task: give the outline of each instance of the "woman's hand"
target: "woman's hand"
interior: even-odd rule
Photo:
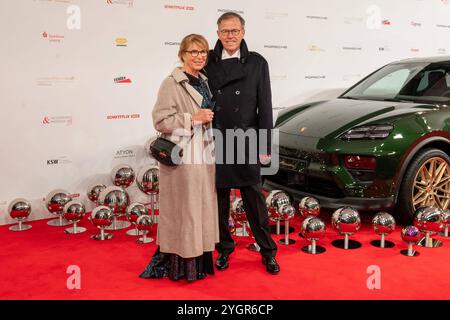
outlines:
[[[192,116],[192,121],[194,125],[197,124],[204,124],[208,123],[212,121],[214,116],[214,112],[209,109],[202,109]]]

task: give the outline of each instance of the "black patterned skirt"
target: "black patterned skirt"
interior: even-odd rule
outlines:
[[[178,255],[170,253],[164,253],[160,252],[159,245],[146,269],[140,274],[140,278],[162,278],[167,276],[170,279],[174,281],[185,278],[189,281],[204,279],[208,273],[209,274],[213,275],[214,273],[213,259],[212,252],[204,252],[204,254],[198,257],[188,258],[183,258]]]

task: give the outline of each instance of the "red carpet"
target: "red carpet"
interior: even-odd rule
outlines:
[[[85,218],[80,225],[88,228],[87,232],[76,235],[68,235],[63,232],[64,227],[51,227],[46,225],[46,221],[31,222],[34,228],[25,232],[10,232],[5,225],[0,228],[0,268],[2,275],[0,290],[0,299],[194,299],[223,300],[234,299],[435,299],[450,299],[450,239],[438,238],[445,242],[442,248],[431,248],[416,247],[422,255],[413,258],[403,256],[398,252],[407,246],[401,239],[399,226],[395,233],[385,239],[395,242],[396,247],[388,249],[380,249],[370,245],[370,241],[377,238],[369,224],[371,215],[363,215],[364,224],[358,235],[351,237],[363,243],[360,249],[347,251],[333,247],[330,242],[340,237],[329,225],[331,213],[321,214],[328,226],[326,238],[318,242],[328,250],[324,254],[313,256],[304,253],[299,249],[308,243],[299,237],[299,217],[294,218],[295,231],[290,236],[297,242],[290,246],[279,245],[277,259],[281,267],[280,275],[270,275],[265,271],[258,253],[248,251],[245,247],[252,240],[236,236],[238,245],[230,260],[230,269],[191,284],[183,280],[174,283],[168,279],[142,279],[137,276],[145,268],[156,247],[155,243],[142,245],[135,244],[135,238],[126,235],[124,230],[114,231],[115,236],[112,240],[101,242],[88,238],[96,231]],[[70,265],[78,265],[81,270],[81,290],[68,290],[65,283],[70,275],[65,272]],[[381,268],[381,289],[369,290],[366,283],[369,276],[367,269],[372,264]],[[283,236],[273,236],[277,240]]]

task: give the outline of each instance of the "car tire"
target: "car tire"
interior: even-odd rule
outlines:
[[[410,163],[403,177],[397,200],[396,214],[399,224],[404,225],[408,225],[413,223],[415,209],[413,203],[413,191],[415,180],[421,167],[429,161],[434,158],[438,161],[445,161],[450,171],[450,158],[446,153],[439,149],[433,148],[428,148],[418,152],[418,153]]]

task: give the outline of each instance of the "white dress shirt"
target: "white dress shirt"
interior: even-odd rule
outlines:
[[[239,49],[232,55],[230,55],[224,48],[222,51],[222,60],[233,58],[237,58],[240,59],[240,49]]]

